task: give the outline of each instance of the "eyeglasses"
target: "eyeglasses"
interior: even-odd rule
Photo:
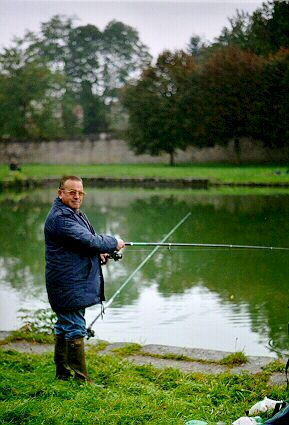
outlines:
[[[73,190],[71,189],[72,190],[60,189],[62,190],[69,195],[75,197],[73,196],[80,195],[78,196],[83,197],[86,193],[82,191]]]

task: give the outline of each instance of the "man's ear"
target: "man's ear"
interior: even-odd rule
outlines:
[[[58,196],[61,200],[62,199],[61,194],[61,189],[59,189],[58,192]]]

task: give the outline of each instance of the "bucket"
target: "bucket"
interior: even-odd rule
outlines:
[[[186,422],[186,424],[184,425],[208,425],[208,423],[204,421],[198,420],[193,420]]]

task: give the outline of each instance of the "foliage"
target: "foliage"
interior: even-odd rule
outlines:
[[[116,348],[113,349],[113,352],[118,354],[122,356],[127,356],[135,354],[139,354],[139,353],[141,349],[141,345],[136,343],[132,343],[130,344],[126,344],[122,347]]]
[[[30,46],[30,50],[36,49],[33,54],[42,57],[49,62],[50,67],[55,67],[63,70],[68,79],[68,90],[75,94],[82,107],[84,115],[84,127],[83,132],[86,134],[92,131],[101,131],[105,125],[105,119],[102,111],[99,118],[100,105],[108,104],[117,97],[117,89],[125,84],[131,76],[138,72],[150,62],[150,56],[145,45],[141,43],[137,31],[121,22],[113,21],[109,22],[103,32],[93,25],[75,27],[72,19],[56,16],[42,26],[42,31],[37,41]],[[91,128],[91,123],[97,116],[99,124],[96,120],[95,128]]]
[[[116,89],[124,86],[132,77],[137,75],[140,70],[150,63],[151,57],[148,52],[147,47],[141,43],[137,31],[131,27],[120,22],[114,20],[108,23],[103,32],[102,53],[104,61],[102,69],[103,88],[106,95],[112,99],[116,96]]]
[[[254,131],[253,124],[253,117],[255,117],[257,104],[259,99],[256,96],[260,89],[260,77],[263,61],[260,57],[244,51],[232,46],[218,51],[211,57],[207,60],[206,64],[203,68],[201,76],[202,108],[201,106],[202,114],[201,118],[204,122],[204,132],[202,136],[209,145],[219,144],[220,145],[226,144],[233,139],[235,140],[235,148],[238,153],[239,145],[239,141],[241,137],[251,136]]]
[[[136,75],[146,65],[150,62],[150,56],[146,46],[142,44],[136,30],[119,22],[113,21],[109,23],[103,32],[93,25],[75,26],[74,19],[55,15],[50,21],[43,23],[39,34],[29,32],[21,39],[14,40],[14,44],[0,53],[0,98],[4,113],[0,119],[0,136],[13,137],[51,138],[100,132],[107,128],[107,115],[108,105],[117,100],[117,90],[125,84],[132,75]]]
[[[49,334],[31,330],[32,329],[28,327],[24,327],[22,328],[14,331],[4,340],[0,342],[0,345],[4,345],[8,342],[12,342],[25,341],[32,343],[47,344],[53,344],[54,342],[54,336],[51,334]]]
[[[19,312],[19,316],[24,324],[21,328],[14,331],[1,343],[3,344],[10,341],[10,342],[22,340],[35,343],[48,343],[52,344],[54,341],[53,330],[54,332],[54,326],[56,319],[56,315],[52,310],[48,308],[49,309],[40,309],[31,312],[30,310],[22,309]]]
[[[136,83],[127,88],[123,95],[124,103],[129,112],[129,118],[130,128],[129,135],[130,145],[138,154],[148,152],[153,155],[158,155],[162,152],[167,152],[170,156],[170,164],[174,165],[174,155],[177,149],[184,149],[193,141],[191,128],[192,124],[196,122],[193,119],[196,109],[192,98],[187,99],[193,76],[196,65],[191,56],[181,51],[173,53],[167,51],[159,56],[156,65],[147,69]]]
[[[31,60],[23,49],[21,42],[16,42],[15,48],[6,51],[0,57],[0,97],[1,105],[0,128],[0,136],[4,137],[8,137],[12,135],[19,138],[28,137],[42,137],[61,136],[61,121],[58,112],[59,99],[61,95],[64,81],[61,75],[57,72],[50,71],[47,66],[37,59]]]
[[[99,96],[95,96],[92,91],[92,85],[87,81],[83,81],[81,85],[80,102],[82,106],[83,114],[83,132],[86,134],[94,134],[101,131],[105,131],[107,128],[106,107],[103,99]]]
[[[159,56],[155,67],[148,68],[134,85],[130,86],[124,94],[124,103],[129,112],[129,141],[136,153],[148,153],[157,155],[163,152],[169,153],[172,157],[176,149],[184,149],[189,145],[204,146],[225,145],[233,140],[236,154],[240,162],[241,138],[259,139],[267,146],[285,146],[288,142],[288,92],[289,86],[288,67],[289,2],[270,1],[250,15],[237,11],[237,16],[230,19],[231,29],[225,28],[214,44],[207,45],[197,36],[192,36],[188,48],[189,55],[193,60],[186,59],[177,61],[177,57],[185,58],[185,54],[181,52],[173,54],[168,51]]]
[[[201,40],[201,37],[197,35],[193,35],[190,39],[189,43],[187,46],[187,51],[193,58],[196,63],[199,63],[203,57],[206,53],[208,46],[205,42]]]
[[[265,63],[261,71],[259,89],[255,95],[255,110],[252,117],[255,122],[252,130],[252,136],[263,140],[266,146],[288,146],[289,136],[288,116],[289,112],[288,92],[289,86],[289,49],[283,49],[274,55],[271,55]]]
[[[224,27],[221,34],[216,40],[216,46],[224,46],[235,45],[243,49],[257,54],[266,56],[271,53],[276,53],[280,48],[289,47],[289,1],[270,0],[266,3],[264,2],[261,7],[256,10],[250,17],[250,15],[238,10],[235,17],[229,19],[230,24],[230,28]]]
[[[273,361],[270,364],[265,367],[264,366],[264,371],[268,373],[285,373],[285,367],[284,362],[282,362],[282,361],[278,359]]]
[[[237,352],[230,354],[220,361],[220,364],[223,364],[229,366],[235,366],[244,364],[248,362],[248,359],[246,355],[242,352]]]
[[[39,309],[31,312],[30,310],[22,309],[19,311],[21,320],[24,324],[23,330],[27,330],[28,333],[33,332],[47,334],[53,334],[54,325],[56,320],[56,314],[49,308],[45,309]]]
[[[236,10],[236,16],[229,18],[230,28],[226,27],[223,28],[220,36],[216,40],[216,45],[224,46],[235,45],[242,48],[246,48],[248,41],[248,33],[250,29],[251,18],[249,14],[242,11]]]

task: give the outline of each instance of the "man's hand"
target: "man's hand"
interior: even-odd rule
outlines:
[[[101,265],[103,265],[107,264],[107,263],[109,259],[109,254],[107,253],[104,253],[100,254],[101,261]]]
[[[118,251],[125,247],[125,243],[122,239],[118,239],[117,241],[118,243],[116,249]]]
[[[101,253],[103,254],[100,254],[101,261],[101,265],[106,265],[110,257],[110,254],[106,253]],[[125,242],[121,239],[117,239],[117,242],[116,251],[118,251],[125,247]],[[121,259],[121,256],[120,257]]]

